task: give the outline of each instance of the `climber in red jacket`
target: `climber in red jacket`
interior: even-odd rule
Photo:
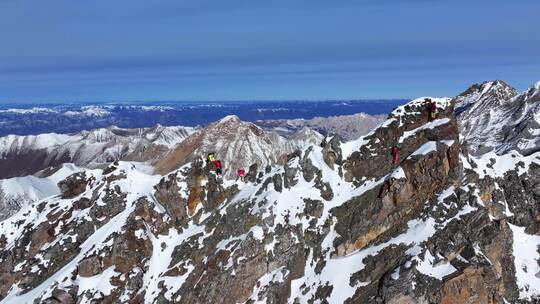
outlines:
[[[216,168],[215,171],[218,174],[222,174],[222,165],[220,160],[214,160],[212,161]]]
[[[244,178],[246,174],[245,170],[242,168],[241,168],[237,170],[237,179],[241,179],[239,180],[244,181]]]
[[[393,159],[392,162],[392,164],[398,164],[399,162],[400,156],[400,152],[398,147],[396,146],[394,146],[391,151],[391,155]]]

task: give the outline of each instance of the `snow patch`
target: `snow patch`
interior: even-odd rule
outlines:
[[[424,155],[428,154],[429,153],[437,151],[437,142],[433,141],[430,141],[424,144],[419,148],[411,154],[411,156]]]
[[[528,172],[529,168],[532,163],[540,164],[540,151],[525,157],[516,151],[512,151],[502,155],[498,155],[494,152],[490,152],[477,157],[471,156],[471,160],[477,165],[476,171],[482,180],[485,176],[498,177],[503,177],[506,172],[513,170],[517,170],[518,175]]]
[[[438,264],[434,264],[435,258],[428,249],[426,251],[423,259],[418,258],[418,264],[416,267],[417,270],[422,273],[431,277],[441,280],[445,277],[457,271],[457,269],[447,262],[445,262]]]
[[[450,118],[444,118],[442,119],[437,119],[433,121],[423,125],[417,128],[410,131],[405,131],[398,141],[399,143],[403,143],[405,139],[409,138],[409,137],[413,136],[420,131],[428,129],[433,129],[440,126],[444,125],[450,122]]]
[[[406,179],[406,175],[404,171],[401,167],[398,167],[398,168],[394,170],[390,176],[391,178],[398,179]]]
[[[520,290],[520,298],[530,300],[536,296],[540,296],[540,278],[537,276],[540,275],[540,267],[538,263],[540,260],[540,254],[537,252],[540,245],[540,236],[536,235],[530,235],[525,232],[525,227],[515,226],[509,223],[508,224],[513,234],[513,251],[516,274],[516,282]]]
[[[115,287],[111,283],[111,279],[116,276],[120,276],[120,273],[115,271],[114,268],[116,266],[111,266],[105,270],[101,273],[95,276],[89,277],[85,277],[77,276],[77,279],[75,281],[78,287],[77,295],[80,296],[84,294],[82,299],[82,303],[90,303],[95,297],[88,298],[87,291],[91,295],[99,296],[97,299],[110,295],[112,291]]]

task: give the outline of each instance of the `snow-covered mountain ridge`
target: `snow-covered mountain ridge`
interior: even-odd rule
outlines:
[[[10,135],[0,138],[0,178],[5,178],[29,175],[50,167],[55,167],[67,163],[72,163],[78,166],[93,168],[104,166],[108,163],[118,160],[148,161],[166,153],[172,147],[181,142],[197,129],[189,127],[165,127],[158,125],[152,128],[134,129],[125,129],[114,127],[98,129],[72,134],[46,134],[22,136]]]
[[[17,212],[22,207],[51,196],[60,194],[60,190],[57,185],[61,180],[74,173],[83,170],[71,164],[65,164],[46,177],[27,176],[21,177],[17,177],[6,179],[0,179],[0,220],[3,220]]]
[[[218,177],[198,156],[182,163],[181,155],[171,158],[177,162],[161,175],[153,175],[147,166],[133,162],[119,162],[104,169],[84,170],[60,182],[61,193],[27,206],[0,224],[0,294],[3,303],[51,302],[198,303],[460,303],[528,303],[540,300],[540,272],[538,247],[540,243],[540,152],[525,156],[516,151],[470,156],[459,138],[458,121],[454,114],[454,100],[436,99],[440,110],[436,119],[429,122],[423,97],[394,110],[380,127],[354,141],[343,143],[335,137],[290,153],[281,165],[253,166],[244,182]],[[229,136],[245,138],[245,144],[261,143],[261,137],[253,138],[261,129],[243,126],[239,136],[230,132],[241,124],[235,117],[229,117],[215,124]],[[218,140],[213,131],[191,134],[193,151],[206,152],[207,143]],[[257,155],[256,145],[244,149],[224,148],[221,156],[227,156],[229,151],[247,151]],[[399,145],[401,158],[393,165],[390,148]]]
[[[248,169],[251,165],[255,165],[259,168],[265,168],[266,166],[284,162],[285,156],[297,149],[301,149],[307,145],[318,145],[322,139],[322,135],[309,129],[303,129],[290,135],[288,139],[273,132],[268,132],[250,122],[244,122],[234,115],[229,115],[216,122],[209,125],[187,138],[155,163],[156,172],[164,174],[180,167],[196,158],[205,157],[209,153],[215,153],[216,158],[222,161],[224,165],[223,172],[225,177],[232,178],[236,177],[236,171],[240,168]]]

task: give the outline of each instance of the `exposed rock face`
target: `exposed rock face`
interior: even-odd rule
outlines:
[[[177,223],[183,223],[187,218],[187,210],[188,204],[181,192],[182,190],[181,186],[178,183],[178,175],[179,174],[175,173],[161,179],[158,185],[156,185],[156,191],[154,195],[159,203],[167,210],[167,214],[171,216],[173,220]]]
[[[58,188],[60,189],[62,198],[72,198],[77,196],[85,191],[87,186],[89,182],[84,172],[80,172],[71,175],[64,180],[60,181],[58,184]]]
[[[334,168],[334,165],[342,165],[342,152],[340,147],[340,143],[339,139],[335,136],[333,136],[329,141],[324,143],[323,148],[323,158],[325,162],[329,167]]]
[[[527,155],[540,151],[540,93],[540,89],[534,86],[519,95],[514,88],[501,81],[493,81],[474,85],[453,99],[458,104],[459,122],[462,136],[468,143],[472,154],[479,155],[493,150],[498,154],[503,154],[515,150],[523,154]]]
[[[112,169],[90,171],[69,180],[86,181],[85,188],[79,182],[63,181],[64,194],[29,206],[0,224],[0,295],[6,303],[45,302],[164,303],[467,303],[533,303],[540,300],[540,251],[540,154],[524,156],[516,152],[502,155],[491,153],[479,156],[468,155],[466,146],[459,142],[459,132],[452,101],[437,98],[440,110],[436,119],[429,121],[422,98],[396,109],[378,129],[353,142],[343,143],[336,139],[289,153],[283,166],[252,165],[244,183],[216,175],[210,166],[198,158],[165,176],[149,175],[137,164],[121,162]],[[394,164],[389,149],[397,144],[402,157]]]

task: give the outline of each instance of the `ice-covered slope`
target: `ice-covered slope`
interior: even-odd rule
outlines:
[[[323,303],[464,303],[473,299],[478,303],[526,303],[538,301],[540,295],[538,226],[540,153],[523,156],[518,153],[472,157],[461,148],[454,110],[448,99],[437,99],[442,109],[436,121],[428,122],[421,98],[395,110],[381,127],[353,142],[342,143],[335,137],[287,156],[285,165],[251,171],[244,182],[221,180],[198,158],[165,176],[149,174],[148,168],[138,163],[122,162],[102,170],[90,170],[68,177],[62,184],[62,194],[28,206],[0,225],[0,294],[3,304],[54,301],[154,303]],[[400,162],[393,165],[389,149],[397,144],[402,152]],[[223,127],[236,125],[235,119],[227,118]]]
[[[482,154],[492,150],[499,154],[503,154],[512,150],[517,150],[524,154],[530,154],[540,150],[540,88],[534,86],[520,94],[507,84],[501,81],[494,81],[475,85],[453,99],[457,106],[456,110],[459,116],[460,130],[463,137],[468,143],[472,154]]]
[[[37,177],[33,176],[17,177],[6,179],[0,179],[0,220],[3,220],[15,213],[23,206],[28,205],[48,197],[60,194],[60,190],[57,185],[57,183],[80,169],[71,164],[65,164],[59,168],[52,174],[46,177]]]
[[[114,127],[99,129],[72,134],[47,134],[23,136],[10,135],[0,138],[0,178],[29,175],[46,168],[68,163],[91,168],[103,165],[106,163],[121,159],[140,161],[151,160],[158,157],[180,142],[196,130],[192,127],[164,127],[159,125],[153,128],[135,129],[125,129]]]

